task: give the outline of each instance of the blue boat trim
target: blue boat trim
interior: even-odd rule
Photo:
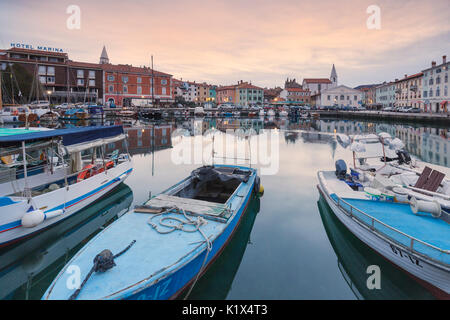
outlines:
[[[420,212],[416,215],[412,211],[409,204],[393,203],[381,201],[376,201],[359,199],[341,198],[346,202],[352,206],[364,212],[375,219],[414,238],[444,250],[450,250],[450,237],[448,237],[448,224],[443,220],[434,218],[429,214]],[[445,253],[419,242],[415,241],[413,247],[416,252],[439,262],[450,265],[450,254]],[[407,248],[411,247],[411,239],[379,223],[375,222],[374,226],[375,230]],[[370,226],[372,222],[370,218],[360,213],[356,210],[352,210],[352,215],[365,224]],[[340,206],[345,212],[350,212],[350,207],[346,204],[340,201]],[[337,204],[339,197],[334,193],[329,196]]]
[[[0,197],[0,207],[11,205],[18,202],[19,201],[14,201],[9,197]]]

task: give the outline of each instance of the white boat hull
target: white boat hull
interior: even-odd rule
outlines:
[[[33,197],[31,203],[28,203],[26,198],[10,197],[15,202],[9,205],[2,205],[1,210],[3,213],[0,217],[0,247],[38,232],[70,216],[101,197],[116,187],[128,177],[132,170],[132,165],[130,160],[119,164],[115,167],[77,183],[69,186],[68,190],[64,187],[57,190]],[[21,219],[32,204],[35,209],[39,209],[46,213],[58,210],[63,209],[64,213],[55,217],[45,220],[37,226],[30,228],[26,228],[21,225]]]
[[[357,237],[367,245],[385,258],[411,275],[434,294],[439,298],[450,299],[450,268],[444,266],[411,252],[402,246],[372,231],[368,228],[346,214],[344,210],[339,207],[329,195],[329,191],[320,178],[320,171],[319,174],[319,183],[318,187],[324,198],[338,219]]]

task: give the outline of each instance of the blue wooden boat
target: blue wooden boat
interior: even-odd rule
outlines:
[[[84,246],[59,273],[45,293],[42,299],[84,299],[172,299],[187,291],[187,296],[198,279],[218,256],[232,237],[244,214],[253,193],[258,192],[260,187],[256,169],[238,166],[215,165],[202,167],[193,171],[190,176],[126,214],[100,233]],[[73,270],[80,270],[79,279],[73,278],[78,275]]]

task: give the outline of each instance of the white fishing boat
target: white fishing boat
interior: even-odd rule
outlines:
[[[194,115],[197,116],[204,116],[205,112],[203,108],[204,107],[195,107],[194,111]]]
[[[30,236],[70,216],[101,197],[124,181],[133,170],[129,153],[119,154],[119,149],[113,150],[110,154],[106,154],[106,146],[125,139],[126,137],[121,126],[100,127],[92,127],[50,130],[20,129],[0,129],[0,154],[1,158],[0,173],[0,206],[3,213],[0,217],[0,246],[9,244],[22,238]]]
[[[420,173],[417,167],[413,170],[409,155],[399,148],[398,139],[390,139],[385,135],[354,136],[347,142],[353,155],[353,166],[348,174],[345,160],[336,161],[336,171],[319,171],[318,176],[320,192],[334,213],[345,226],[362,241],[385,258],[405,271],[427,288],[437,297],[446,299],[450,298],[450,205],[450,180],[445,178],[445,174],[425,166]]]
[[[287,111],[283,109],[283,110],[280,111],[279,116],[282,117],[287,117],[288,116],[288,112]]]
[[[275,116],[275,111],[273,109],[269,109],[267,112],[267,116],[271,117]]]
[[[258,114],[260,116],[265,116],[265,112],[264,109],[261,108]]]

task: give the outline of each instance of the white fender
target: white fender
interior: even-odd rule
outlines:
[[[420,212],[424,212],[431,213],[431,215],[435,218],[436,218],[440,217],[442,212],[441,207],[441,205],[436,200],[432,201],[428,201],[418,200],[414,197],[412,197],[410,201],[411,210],[412,210],[414,214],[417,214],[420,210]]]
[[[21,220],[21,223],[23,227],[28,228],[32,228],[40,224],[45,220],[61,215],[64,211],[62,210],[56,210],[45,213],[41,210],[37,209],[39,210],[36,210],[25,213]]]
[[[21,221],[22,226],[26,228],[31,228],[36,226],[42,223],[45,219],[45,215],[43,211],[38,209],[39,210],[29,211],[31,212],[26,212],[22,218]]]

